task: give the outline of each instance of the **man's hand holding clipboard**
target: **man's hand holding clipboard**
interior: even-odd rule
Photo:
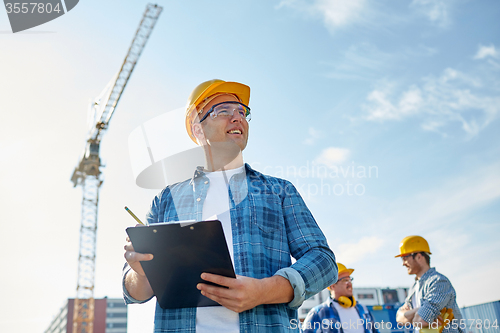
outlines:
[[[155,295],[161,307],[166,308],[198,307],[203,306],[215,306],[220,305],[215,301],[204,296],[196,287],[200,284],[205,285],[214,283],[201,278],[202,273],[210,273],[220,278],[229,279],[236,281],[233,267],[220,221],[187,221],[163,223],[127,228],[129,238],[125,247],[125,258],[132,271],[127,274],[125,282],[127,287],[127,280],[131,285],[138,284],[139,288],[127,289],[131,296],[139,300],[146,300]],[[219,286],[220,289],[227,289]]]
[[[262,279],[257,279],[238,275],[236,279],[207,273],[202,273],[201,278],[205,280],[228,288],[226,288],[200,283],[197,287],[203,295],[217,302],[227,308],[238,313],[251,309],[262,304],[266,304],[289,303],[293,298],[293,289],[290,293],[288,280],[278,275]]]
[[[151,287],[140,262],[141,261],[149,261],[153,259],[153,254],[136,253],[129,237],[127,237],[126,240],[124,257],[132,271],[127,275],[126,279],[135,282],[139,282],[138,284],[134,283],[128,283],[128,285],[138,286],[140,288],[128,288],[131,296],[139,300],[147,300],[153,296],[153,291]],[[125,206],[125,210],[138,222],[135,227],[145,226],[135,214]]]

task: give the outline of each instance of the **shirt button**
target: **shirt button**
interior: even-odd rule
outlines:
[[[201,202],[201,198],[200,198],[195,199],[199,202],[200,200]]]
[[[208,181],[203,182],[206,184],[208,184]]]

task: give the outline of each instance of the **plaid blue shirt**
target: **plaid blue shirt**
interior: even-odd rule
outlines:
[[[375,321],[371,313],[365,306],[357,302],[354,308],[358,314],[359,318],[363,320],[363,323],[357,322],[343,322],[340,317],[338,312],[333,304],[333,301],[330,297],[328,300],[310,310],[301,327],[303,328],[303,333],[345,333],[342,327],[342,323],[346,327],[353,329],[357,329],[359,325],[362,325],[365,333],[379,333],[379,330],[375,328]]]
[[[437,272],[434,268],[430,268],[427,272],[423,274],[419,281],[419,286],[418,290],[415,290],[416,280],[412,287],[408,296],[404,303],[408,304],[412,309],[412,298],[417,292],[419,296],[421,304],[418,313],[423,320],[427,322],[432,322],[437,318],[443,308],[452,308],[455,321],[460,323],[462,316],[456,301],[456,293],[451,283],[447,277]],[[459,327],[450,323],[449,327],[445,327],[442,333],[463,332],[463,330]]]
[[[229,181],[230,214],[232,231],[235,269],[236,274],[260,279],[276,275],[282,276],[288,279],[294,290],[294,298],[289,304],[264,304],[239,314],[240,332],[287,332],[298,331],[297,325],[293,326],[293,319],[297,320],[297,309],[305,299],[310,297],[337,281],[337,268],[334,255],[328,246],[326,239],[300,195],[292,184],[285,180],[261,174],[245,163],[245,172],[233,176]],[[196,171],[193,178],[167,187],[155,197],[147,217],[149,224],[164,222],[187,220],[202,220],[203,205],[209,186],[209,180],[200,166]],[[196,324],[196,308],[162,309],[157,303],[155,317],[155,332],[195,332]],[[132,298],[124,287],[125,303],[144,303]],[[131,269],[127,264],[124,268],[124,276]],[[297,260],[292,266],[291,257]]]

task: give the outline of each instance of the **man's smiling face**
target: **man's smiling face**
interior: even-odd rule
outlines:
[[[402,265],[406,267],[409,275],[415,274],[419,273],[422,269],[422,267],[419,263],[415,258],[416,255],[419,255],[417,254],[410,254],[401,257],[403,262]]]
[[[222,148],[233,149],[236,145],[240,151],[244,150],[247,144],[249,132],[249,125],[246,119],[241,116],[239,112],[234,112],[233,116],[225,117],[220,116],[213,118],[209,116],[201,123],[201,131],[203,132],[204,140],[206,143],[214,148],[218,147]],[[232,95],[226,94],[218,96],[211,101],[203,108],[203,112],[198,116],[200,120],[210,110],[212,106],[227,101],[234,102],[238,102],[237,98]],[[199,124],[195,126],[200,126]]]
[[[334,291],[335,297],[337,299],[342,296],[348,297],[352,297],[353,295],[353,288],[350,276],[350,274],[346,274],[339,276],[339,280],[334,284],[330,286],[330,289]]]

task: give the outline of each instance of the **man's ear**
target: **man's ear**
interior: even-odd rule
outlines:
[[[420,263],[424,262],[425,264],[426,262],[425,258],[422,254],[422,252],[421,254],[420,252],[416,254],[414,259],[416,260]]]
[[[204,133],[202,127],[200,123],[194,123],[192,126],[192,130],[193,134],[200,142],[204,139],[205,139]]]

